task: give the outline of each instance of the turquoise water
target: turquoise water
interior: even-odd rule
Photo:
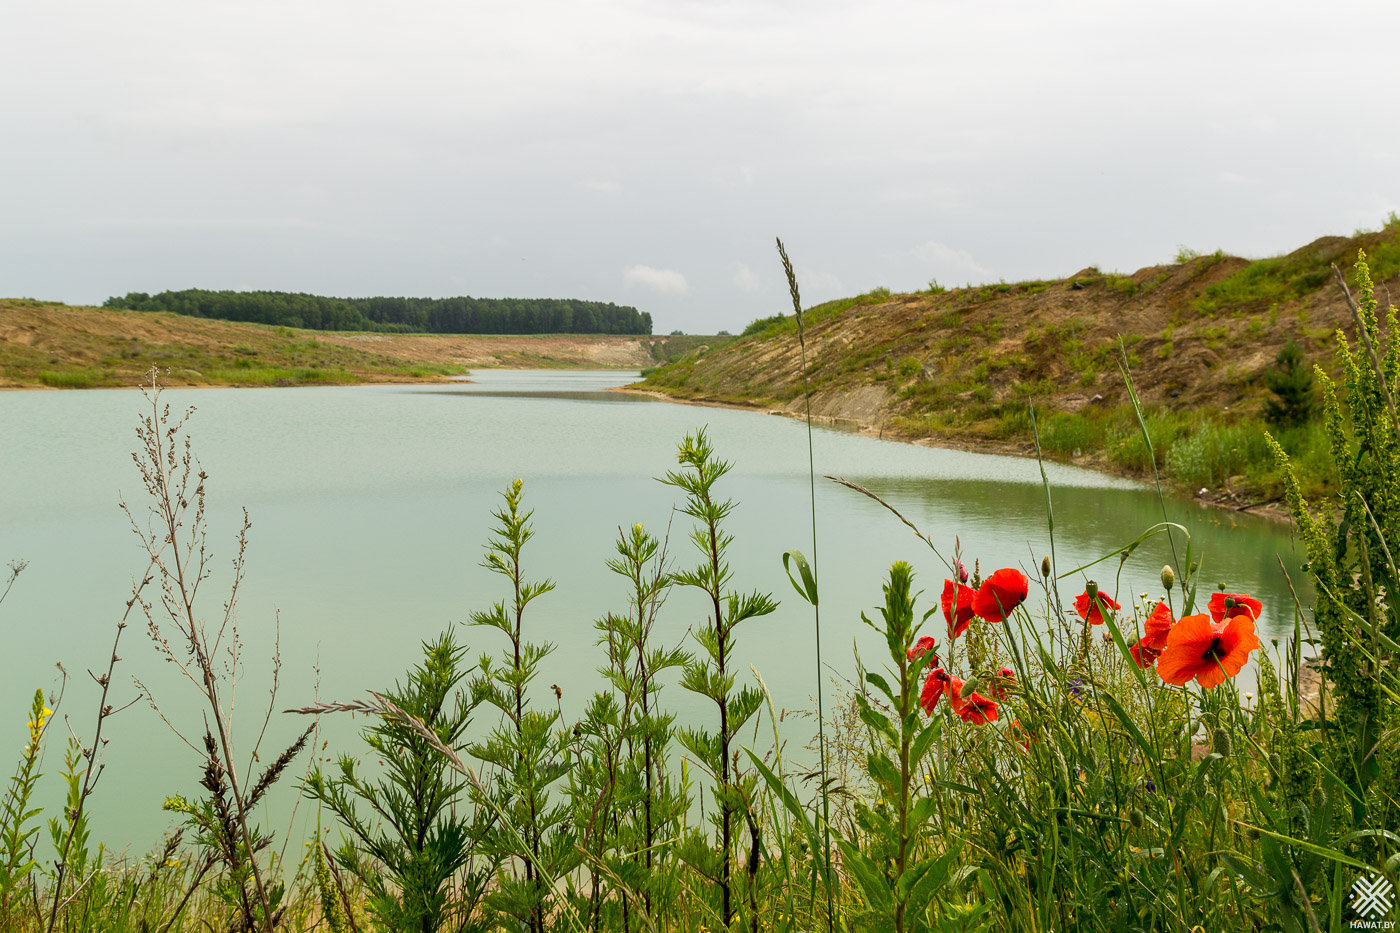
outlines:
[[[213,578],[206,584],[204,616],[219,615],[242,508],[253,522],[238,619],[244,654],[237,695],[240,745],[249,747],[268,705],[270,659],[278,643],[283,667],[275,711],[387,687],[416,659],[419,642],[504,596],[500,580],[478,566],[501,488],[522,476],[537,535],[525,552],[528,576],[554,578],[556,590],[533,603],[526,624],[532,638],[557,644],[538,681],[540,702],[557,682],[566,719],[600,683],[593,619],[627,607],[624,581],[603,569],[619,527],[640,521],[662,536],[671,522],[671,554],[679,566],[693,564],[677,491],[652,479],[676,467],[675,447],[687,432],[707,425],[718,452],[735,465],[718,490],[739,503],[732,520],[736,585],[769,591],[783,602],[779,611],[739,630],[739,663],[759,669],[779,708],[813,709],[815,645],[811,616],[782,575],[781,553],[796,547],[811,556],[805,431],[799,422],[760,413],[679,405],[605,390],[636,379],[633,372],[486,371],[461,385],[171,390],[162,397],[176,409],[195,405],[190,428],[196,454],[208,474]],[[100,673],[133,578],[146,564],[118,502],[140,507],[143,495],[131,456],[144,399],[133,390],[1,394],[0,561],[29,560],[0,614],[0,751],[17,759],[32,691],[59,685],[57,662],[71,675],[62,708],[78,735],[90,734],[97,696],[86,670]],[[1048,548],[1044,495],[1034,461],[893,443],[833,430],[817,430],[817,473],[847,476],[884,496],[949,553],[957,535],[969,565],[1035,567]],[[928,549],[877,503],[821,479],[817,492],[825,660],[835,677],[853,672],[852,644],[873,659],[881,647],[858,617],[881,601],[880,583],[891,560],[911,560],[932,604],[945,574]],[[97,837],[143,851],[171,822],[159,807],[167,793],[196,793],[199,760],[143,702],[109,721],[105,771],[92,802]],[[1264,600],[1264,634],[1291,632],[1294,612],[1275,554],[1300,578],[1301,549],[1285,525],[1173,501],[1170,517],[1191,527],[1208,578]],[[1050,464],[1060,570],[1116,550],[1162,517],[1157,495],[1141,484]],[[125,631],[112,695],[118,705],[136,696],[133,677],[149,685],[165,715],[197,742],[201,718],[194,689],[159,660],[141,623]],[[1165,539],[1136,553],[1123,569],[1118,596],[1161,590],[1157,574],[1171,553]],[[677,593],[664,608],[657,635],[678,642],[705,616],[695,594]],[[358,751],[353,721],[325,721],[323,756]],[[307,722],[276,712],[263,757],[273,757]],[[708,714],[705,707],[674,687],[665,697],[682,719]],[[61,800],[56,742],[46,760],[45,803]],[[474,654],[502,649],[500,633],[466,630]],[[281,795],[269,820],[286,821],[290,794]]]

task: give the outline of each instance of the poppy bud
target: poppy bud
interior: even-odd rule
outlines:
[[[1091,604],[1098,594],[1099,590],[1096,581],[1091,580],[1086,583],[1085,592]]]
[[[1050,557],[1047,555],[1042,558],[1041,566],[1042,576],[1048,578],[1051,572],[1051,564]]]
[[[1245,829],[1245,833],[1246,837],[1252,840],[1257,840],[1261,838],[1261,832],[1256,828],[1251,826]]]
[[[960,698],[966,698],[972,695],[976,690],[979,685],[979,679],[976,677],[972,677],[964,683],[960,693]]]
[[[1146,825],[1145,815],[1140,809],[1135,809],[1131,811],[1129,819],[1131,824],[1134,828],[1141,829]]]
[[[1214,730],[1212,737],[1212,751],[1224,757],[1230,757],[1232,750],[1232,742],[1229,733],[1223,728],[1218,728]]]
[[[961,560],[956,560],[956,569],[959,582],[966,584],[969,578],[969,573],[967,567]]]
[[[1323,810],[1328,806],[1329,800],[1329,796],[1325,788],[1320,785],[1316,785],[1311,792],[1311,801],[1312,805],[1315,810]]]
[[[1175,582],[1175,573],[1170,565],[1164,565],[1161,572],[1161,581],[1164,587],[1170,592]]]
[[[1282,767],[1281,758],[1277,753],[1270,753],[1267,758],[1268,764],[1271,771],[1276,775],[1281,774]]]

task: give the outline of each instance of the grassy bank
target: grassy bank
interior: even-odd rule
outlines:
[[[1336,262],[1355,290],[1351,264],[1364,249],[1381,290],[1400,285],[1400,223],[1392,216],[1381,229],[1323,238],[1286,255],[1252,262],[1223,254],[1183,250],[1169,263],[1122,275],[1088,268],[1064,279],[993,284],[901,294],[880,289],[805,310],[813,412],[899,437],[1031,452],[1027,404],[1034,400],[1047,424],[1046,451],[1054,458],[1146,477],[1152,464],[1136,429],[1120,366],[1128,365],[1154,429],[1156,464],[1165,481],[1183,490],[1242,505],[1282,496],[1282,478],[1259,438],[1271,424],[1297,462],[1301,484],[1310,495],[1331,487],[1336,478],[1325,463],[1326,442],[1315,416],[1294,427],[1267,420],[1271,379],[1285,345],[1297,345],[1304,373],[1315,363],[1335,375],[1335,333],[1355,334],[1354,319],[1330,268]],[[680,398],[762,406],[797,414],[803,409],[796,323],[791,315],[758,319],[733,343],[696,352],[648,374],[642,386]]]
[[[716,343],[717,338],[691,335],[651,336],[561,335],[420,335],[315,331],[199,318],[168,313],[74,307],[52,302],[0,298],[0,387],[88,388],[139,385],[151,364],[159,367],[170,385],[305,385],[434,380],[480,368],[611,368],[642,369]]]
[[[467,367],[447,362],[418,361],[323,341],[315,333],[287,328],[192,319],[175,315],[74,307],[48,302],[0,300],[0,386],[67,388],[127,387],[142,383],[142,375],[152,364],[160,368],[169,384],[259,386],[346,384],[367,381],[417,381],[465,373]]]

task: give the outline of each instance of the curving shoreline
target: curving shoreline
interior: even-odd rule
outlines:
[[[1035,458],[1034,444],[992,440],[962,441],[952,437],[914,437],[862,419],[813,412],[812,423],[824,426],[846,426],[862,435],[925,447],[1028,458]],[[1201,496],[1163,485],[1163,493],[1184,503],[1190,502],[1205,508],[1251,515],[1278,522],[1292,522],[1292,515],[1279,502],[1243,503],[1230,493],[1215,493]],[[805,413],[761,402],[700,396],[690,397],[676,395],[638,383],[633,385],[615,387],[609,391],[625,392],[683,404],[763,412],[805,421]],[[1052,461],[1151,484],[1153,477],[1118,468],[1105,458],[1086,457],[1068,460],[1046,457]]]

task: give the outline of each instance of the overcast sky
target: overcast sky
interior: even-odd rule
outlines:
[[[294,290],[336,295],[582,297],[634,305],[653,314],[658,332],[732,330],[788,307],[773,237],[787,241],[807,304],[869,290],[1067,275],[1089,264],[1125,271],[1170,260],[1179,245],[1258,256],[1290,250],[1321,235],[1377,226],[1400,202],[1400,122],[1394,118],[1400,3],[1360,2],[844,2],[569,0],[494,2],[15,0],[0,5],[0,294],[96,304],[112,294],[193,287]]]

